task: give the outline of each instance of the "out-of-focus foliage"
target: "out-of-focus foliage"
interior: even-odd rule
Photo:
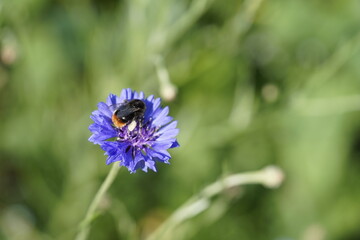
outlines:
[[[166,73],[177,90],[177,97],[165,103],[170,106],[171,113],[179,122],[181,147],[171,151],[173,158],[169,166],[159,165],[159,173],[137,173],[132,175],[122,170],[102,204],[101,213],[93,222],[90,239],[136,239],[146,236],[188,198],[208,184],[228,174],[258,169],[271,164],[281,166],[287,178],[279,189],[269,190],[259,186],[249,186],[229,191],[214,199],[209,210],[179,226],[172,239],[360,239],[360,2],[355,0],[311,1],[280,0],[266,1],[257,0],[239,1],[202,0],[190,1],[169,0],[99,1],[2,0],[0,4],[0,215],[0,239],[72,239],[94,194],[111,167],[105,165],[106,158],[98,147],[88,142],[91,110],[111,92],[117,94],[126,87],[163,97],[167,92]]]

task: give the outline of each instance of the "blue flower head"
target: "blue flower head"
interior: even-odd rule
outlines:
[[[88,141],[99,144],[107,156],[106,164],[110,164],[119,160],[121,166],[127,167],[131,173],[135,173],[137,169],[141,169],[147,173],[148,168],[156,172],[156,168],[155,164],[157,161],[169,164],[169,161],[171,157],[167,150],[179,146],[176,137],[179,131],[176,127],[178,121],[172,121],[172,117],[168,116],[169,107],[162,108],[160,98],[156,98],[152,95],[146,98],[143,92],[138,93],[129,89],[123,89],[119,97],[111,93],[108,97],[106,103],[102,102],[98,103],[98,109],[92,113],[91,119],[95,122],[88,127],[92,134]],[[134,118],[120,127],[114,121],[113,116],[120,107],[134,99],[140,99],[145,105],[145,111],[140,117]]]

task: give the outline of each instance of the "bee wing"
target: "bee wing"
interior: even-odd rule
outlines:
[[[125,102],[124,103],[118,104],[116,104],[108,107],[113,111],[113,115],[116,112],[117,117],[129,117],[137,110],[135,109]]]
[[[123,102],[123,103],[114,104],[109,106],[109,109],[113,112],[114,112],[123,106],[125,106],[123,105],[127,102]]]

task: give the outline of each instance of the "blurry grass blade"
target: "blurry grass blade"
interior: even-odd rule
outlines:
[[[229,118],[229,122],[234,128],[239,129],[245,129],[250,123],[252,119],[253,114],[255,110],[255,102],[254,104],[255,99],[254,88],[251,86],[239,86],[240,84],[239,83],[235,90],[235,94],[234,98],[233,107],[230,114]]]
[[[170,27],[169,27],[168,31],[169,31],[168,35],[167,46],[169,46],[177,39],[204,13],[212,1],[213,0],[200,0],[196,1],[192,1],[192,2],[189,8],[181,18]]]
[[[294,106],[296,110],[305,115],[316,116],[320,116],[338,114],[342,114],[356,111],[360,111],[360,95],[351,95],[353,96],[348,96],[329,98],[304,99],[297,99]]]
[[[342,43],[338,49],[334,53],[323,65],[310,76],[306,82],[306,88],[304,89],[311,91],[320,87],[332,78],[340,69],[342,67],[346,64],[346,62],[358,52],[360,48],[360,32],[354,37]]]
[[[248,30],[251,26],[254,20],[256,14],[263,1],[264,0],[247,0],[243,5],[242,7],[244,10],[240,12],[240,13],[236,15],[231,23],[233,31],[234,31],[236,36],[238,37],[240,36]]]

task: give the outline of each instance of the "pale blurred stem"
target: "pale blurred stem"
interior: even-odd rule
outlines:
[[[206,210],[210,205],[210,198],[220,193],[226,189],[246,184],[262,184],[268,187],[276,187],[280,185],[283,180],[284,176],[282,172],[278,167],[271,166],[259,171],[246,173],[234,174],[219,180],[206,187],[198,194],[192,197],[184,204],[179,208],[159,227],[146,239],[148,240],[171,239],[171,231],[175,229],[180,224],[186,220],[193,217]]]
[[[233,29],[236,37],[237,38],[246,32],[252,25],[254,21],[255,16],[263,1],[264,0],[248,0],[240,7],[244,10],[239,13],[241,14],[236,15],[232,22],[233,26],[234,25]]]
[[[311,76],[307,78],[306,82],[305,89],[309,91],[318,89],[324,85],[327,81],[331,80],[342,67],[355,55],[357,55],[360,48],[360,31],[355,36],[343,42],[336,50],[321,66],[317,67],[315,71]]]
[[[205,11],[209,5],[212,0],[199,0],[195,1],[192,1],[192,2],[189,8],[180,19],[176,21],[172,27],[168,29],[168,31],[167,41],[168,47],[170,45],[184,33]]]
[[[102,199],[116,177],[120,169],[120,168],[117,164],[113,164],[113,165],[106,178],[100,187],[90,205],[86,213],[84,220],[81,222],[80,227],[79,233],[77,235],[75,239],[78,240],[84,240],[87,238],[90,228],[90,224],[96,215],[95,211],[96,211]]]

